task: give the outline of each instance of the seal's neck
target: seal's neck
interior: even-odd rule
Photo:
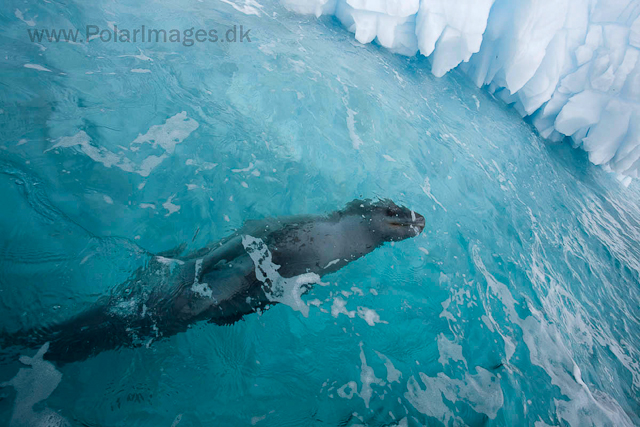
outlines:
[[[274,262],[281,266],[279,273],[286,277],[312,272],[321,276],[336,271],[351,262],[371,252],[383,243],[383,238],[371,229],[369,220],[356,215],[346,215],[339,218],[320,219],[296,226],[285,227],[284,232],[279,232],[277,238],[270,239],[269,248],[273,255]]]

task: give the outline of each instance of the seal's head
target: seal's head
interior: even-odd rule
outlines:
[[[383,199],[378,201],[364,200],[355,200],[349,203],[344,209],[343,213],[360,215],[363,219],[369,223],[369,227],[372,233],[376,233],[384,241],[398,241],[417,236],[421,233],[425,226],[425,219],[422,215],[403,206],[399,206],[389,199]]]

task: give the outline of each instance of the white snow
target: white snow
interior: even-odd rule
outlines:
[[[421,54],[429,57],[434,75],[441,76],[459,66],[479,87],[484,85],[499,98],[512,105],[523,116],[531,116],[532,122],[543,137],[557,142],[569,136],[574,145],[587,151],[592,162],[618,174],[625,185],[639,174],[640,165],[640,7],[637,0],[541,0],[535,1],[493,0],[282,0],[285,7],[299,14],[334,15],[362,43],[376,42],[394,52],[405,55]],[[350,125],[354,148],[358,148],[361,142]],[[351,112],[347,120],[351,126],[356,112]]]
[[[141,52],[137,55],[121,55],[118,57],[132,57],[140,60],[147,61],[153,61],[153,59],[144,54],[142,50],[138,48],[138,51]]]
[[[231,1],[227,0],[219,0],[222,2],[232,6],[236,10],[247,15],[253,15],[260,16],[260,10],[263,6],[254,0],[244,0],[244,5],[239,5]]]
[[[151,126],[145,134],[139,134],[127,147],[117,146],[121,151],[115,152],[106,147],[98,145],[85,131],[81,130],[74,135],[58,138],[53,146],[44,151],[44,153],[61,148],[69,148],[78,146],[81,151],[95,162],[102,163],[106,168],[116,167],[126,172],[136,173],[144,177],[149,176],[153,170],[174,153],[176,145],[180,143],[199,127],[199,123],[188,117],[186,112],[182,111],[166,120],[164,124]],[[159,155],[151,154],[139,160],[144,154],[146,150],[140,150],[144,147],[163,152]]]
[[[376,353],[380,359],[382,359],[387,370],[387,379],[386,377],[388,383],[396,382],[400,383],[400,378],[403,376],[400,370],[396,369],[391,360],[386,356],[380,352],[376,351]]]
[[[350,137],[352,141],[352,145],[354,149],[358,150],[364,142],[362,140],[356,132],[355,125],[355,116],[358,113],[348,108],[347,109],[347,125],[349,132]]]
[[[333,303],[331,309],[331,315],[336,319],[340,314],[344,314],[350,318],[354,318],[356,313],[354,310],[350,311],[346,309],[346,301],[339,297],[333,299]]]
[[[0,388],[10,386],[15,389],[15,398],[12,416],[8,425],[12,427],[33,426],[51,426],[64,427],[71,426],[68,421],[52,409],[41,403],[47,399],[60,384],[63,374],[56,370],[55,366],[43,358],[49,347],[49,343],[45,343],[33,357],[21,356],[19,360],[24,365],[13,378],[0,384]],[[37,404],[38,408],[34,408]]]
[[[50,72],[52,71],[40,65],[36,64],[26,63],[28,64],[24,64],[25,69],[26,68],[38,70],[39,71]]]
[[[36,24],[34,20],[32,19],[28,19],[30,20],[25,19],[23,12],[18,9],[15,9],[14,15],[20,20],[26,24],[31,27],[34,27]]]
[[[304,302],[301,297],[303,294],[312,284],[321,283],[320,278],[316,273],[307,273],[289,278],[282,277],[277,270],[281,267],[273,263],[272,259],[272,255],[267,246],[261,239],[253,237],[245,234],[242,238],[242,243],[245,249],[254,263],[256,278],[264,284],[264,290],[266,295],[269,300],[287,305],[296,311],[301,312],[304,317],[308,317],[309,313],[309,305]]]
[[[339,261],[340,263],[340,259],[338,258],[333,260],[328,263],[327,264],[324,268],[325,269],[333,265],[338,263]]]
[[[203,259],[197,259],[195,263],[195,270],[194,281],[191,287],[191,290],[198,295],[204,298],[214,299],[212,290],[207,283],[200,283],[198,279],[202,268]]]
[[[440,371],[435,377],[431,377],[421,372],[417,373],[422,383],[427,387],[424,391],[421,387],[420,383],[414,376],[410,377],[407,383],[407,392],[403,395],[415,409],[422,413],[435,418],[448,426],[452,420],[454,425],[463,424],[462,420],[448,408],[444,399],[454,403],[459,401],[464,402],[473,408],[475,412],[484,414],[491,420],[495,419],[504,402],[504,397],[496,376],[481,367],[476,366],[476,374],[465,373],[464,379],[452,379]]]
[[[388,323],[388,322],[380,319],[380,317],[375,310],[366,307],[358,306],[357,309],[357,313],[359,317],[366,321],[369,326],[375,326],[376,323]]]
[[[173,200],[177,194],[174,194],[168,198],[162,205],[168,212],[165,216],[169,216],[174,213],[179,211],[181,207],[181,206],[173,204]]]

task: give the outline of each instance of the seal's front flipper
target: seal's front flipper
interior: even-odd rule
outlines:
[[[203,272],[220,261],[224,259],[228,261],[243,254],[244,249],[241,242],[241,235],[235,235],[229,238],[200,249],[193,251],[186,255],[178,258],[183,261],[194,261],[199,259],[203,259]]]
[[[187,242],[183,242],[183,243],[171,249],[157,253],[156,256],[159,256],[167,258],[175,258],[179,257],[181,253],[185,250],[187,246]]]
[[[236,259],[246,254],[246,252],[242,243],[242,236],[236,236],[227,241],[222,245],[210,251],[210,252],[203,256],[203,260],[201,274],[203,276],[216,268],[216,265],[222,261],[228,262]]]
[[[209,320],[209,323],[213,323],[219,326],[226,326],[231,325],[243,319],[244,313],[237,312],[237,313],[230,314],[226,316],[217,316]]]

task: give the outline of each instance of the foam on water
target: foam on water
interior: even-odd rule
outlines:
[[[62,374],[57,370],[52,363],[43,360],[43,356],[48,350],[49,344],[45,343],[33,357],[22,356],[19,361],[28,367],[24,367],[19,370],[15,377],[8,381],[0,383],[0,387],[14,387],[16,395],[12,416],[9,422],[9,427],[66,427],[71,425],[67,420],[51,409],[47,407],[37,410],[33,407],[48,398],[58,386],[62,378]]]
[[[320,277],[314,273],[309,273],[289,278],[282,277],[277,271],[280,266],[273,263],[271,254],[268,248],[261,239],[246,235],[242,237],[242,244],[254,263],[256,278],[264,284],[265,293],[269,300],[275,302],[287,305],[295,310],[300,312],[304,317],[308,317],[309,313],[309,306],[301,299],[301,295],[313,284],[320,283]]]

